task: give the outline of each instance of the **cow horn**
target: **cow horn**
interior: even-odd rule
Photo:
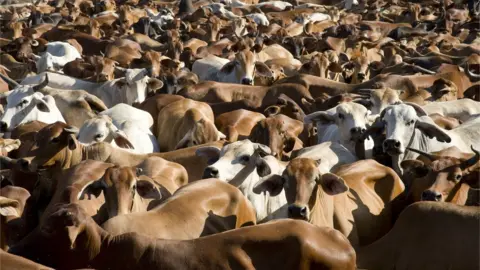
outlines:
[[[471,71],[470,70],[469,65],[467,62],[466,69],[466,73],[471,77],[478,79],[480,78],[480,74],[476,74]]]
[[[477,150],[473,148],[473,144],[471,147],[471,148],[475,155],[469,159],[463,162],[462,163],[460,166],[462,170],[464,170],[470,167],[475,165],[480,159],[480,151]]]
[[[17,82],[10,78],[0,73],[0,78],[5,81],[8,85],[10,89],[13,89],[20,85]]]
[[[420,150],[415,149],[408,147],[407,146],[407,150],[420,154],[420,155],[425,157],[429,159],[430,161],[434,161],[435,160],[435,156],[433,155]]]
[[[437,73],[436,72],[426,69],[420,66],[414,65],[412,65],[414,70],[418,72],[420,72],[433,75]]]
[[[63,130],[68,133],[73,134],[78,134],[79,131],[78,128],[72,126],[68,126],[63,129]]]
[[[40,91],[41,90],[46,86],[48,85],[49,81],[48,74],[45,74],[45,78],[44,79],[41,83],[37,85],[32,88],[34,92]]]

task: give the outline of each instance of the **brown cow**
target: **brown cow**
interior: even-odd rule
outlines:
[[[0,259],[2,267],[2,268],[6,269],[15,270],[46,270],[53,269],[46,266],[42,265],[39,264],[19,256],[14,255],[6,252],[2,250],[0,250]]]
[[[0,189],[0,228],[1,232],[0,241],[0,249],[6,250],[14,243],[18,242],[20,236],[24,225],[20,218],[23,213],[27,199],[30,197],[30,193],[26,189],[9,185]]]
[[[477,258],[480,251],[480,245],[478,240],[480,236],[478,228],[480,216],[480,208],[475,206],[460,206],[448,203],[428,202],[419,202],[410,206],[403,211],[390,232],[381,239],[366,247],[357,250],[357,267],[367,269],[381,269],[388,270],[408,268],[414,270],[452,269],[457,270],[470,269],[480,269],[480,262]]]
[[[218,128],[219,131],[226,135],[227,141],[234,142],[238,140],[242,140],[247,138],[254,127],[257,123],[265,118],[265,116],[259,113],[243,109],[233,111],[229,112],[219,115],[215,120],[215,124]]]
[[[209,104],[188,99],[183,99],[172,103],[162,109],[157,116],[157,129],[155,133],[158,141],[159,145],[161,151],[168,151],[220,140],[227,137],[216,129],[214,122],[214,116]]]
[[[273,195],[279,194],[284,188],[289,205],[287,214],[292,218],[307,220],[315,225],[336,228],[348,237],[353,246],[361,246],[369,244],[388,232],[392,225],[392,211],[390,202],[404,191],[404,186],[397,174],[390,168],[382,165],[373,160],[364,160],[342,166],[336,171],[337,175],[330,173],[321,173],[318,168],[321,161],[317,161],[307,158],[294,158],[288,165],[282,176],[271,177],[257,184],[254,189],[258,191],[267,190]]]
[[[480,168],[480,163],[478,163],[480,156],[480,152],[474,149],[475,155],[468,154],[460,152],[454,145],[441,151],[430,154],[414,149],[408,148],[408,150],[418,153],[422,156],[415,160],[406,160],[401,163],[402,168],[406,171],[407,175],[413,177],[412,182],[406,184],[410,186],[409,191],[409,197],[415,201],[421,200],[436,201],[445,201],[449,196],[451,191],[458,189],[463,183],[474,188],[478,188],[478,180],[473,177],[463,177]]]
[[[332,229],[317,227],[302,221],[284,220],[239,229],[193,240],[181,241],[154,239],[134,233],[112,236],[90,219],[78,205],[71,204],[62,207],[55,213],[50,216],[49,221],[42,229],[44,236],[42,240],[52,243],[41,250],[29,250],[28,245],[16,247],[12,253],[38,258],[42,255],[41,259],[49,262],[54,267],[71,269],[89,266],[98,269],[114,268],[120,270],[140,267],[145,270],[156,269],[208,269],[221,268],[244,269],[320,269],[324,268],[337,269],[355,269],[355,252],[344,236]]]
[[[137,232],[154,238],[183,240],[192,239],[254,224],[256,223],[255,210],[246,197],[235,187],[223,181],[216,179],[208,179],[206,180],[198,181],[181,188],[171,197],[166,201],[157,207],[147,212],[119,216],[111,219],[102,225],[103,228],[113,235],[117,235],[129,232]],[[181,216],[176,212],[181,209]]]

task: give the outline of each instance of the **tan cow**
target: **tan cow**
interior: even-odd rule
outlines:
[[[238,140],[242,140],[247,138],[254,127],[257,123],[265,118],[265,116],[259,113],[243,109],[239,109],[219,115],[215,120],[215,125],[218,127],[219,131],[226,135],[228,141],[233,142]]]
[[[117,235],[129,232],[137,232],[155,238],[184,240],[188,239],[192,239],[254,224],[256,223],[255,210],[246,197],[235,187],[223,181],[216,179],[208,179],[206,180],[198,181],[181,188],[171,197],[163,203],[150,211],[142,213],[135,213],[119,216],[111,219],[102,225],[103,228],[113,235]]]
[[[42,265],[39,264],[24,258],[23,257],[14,255],[6,252],[2,250],[0,250],[0,259],[2,268],[6,269],[17,270],[47,270],[52,269],[52,268]]]
[[[388,232],[392,225],[392,211],[390,202],[404,191],[404,186],[401,180],[393,170],[372,160],[364,160],[340,167],[335,174],[329,173],[322,174],[319,169],[321,161],[308,158],[296,158],[289,163],[282,176],[271,177],[257,184],[255,188],[257,191],[264,190],[273,195],[285,190],[288,203],[288,215],[292,218],[306,220],[318,226],[325,226],[338,229],[348,238],[354,247],[368,245]]]
[[[28,245],[14,250],[14,254],[24,254],[44,260],[49,260],[55,267],[72,269],[86,267],[101,269],[112,268],[120,270],[140,267],[145,270],[162,269],[268,269],[288,270],[295,269],[355,269],[355,252],[344,236],[337,231],[329,228],[320,228],[302,221],[284,220],[239,229],[193,240],[183,241],[154,239],[134,233],[112,236],[100,227],[83,212],[82,208],[72,203],[62,207],[49,218],[49,223],[43,229],[45,240],[53,244],[47,246],[42,250],[36,250],[36,254],[28,253]],[[48,255],[41,258],[37,254]],[[64,238],[68,242],[61,242]]]
[[[156,134],[160,149],[163,152],[211,142],[226,138],[224,134],[218,131],[214,124],[214,117],[213,112],[208,104],[188,99],[183,99],[172,103],[162,109],[157,116],[157,127]]]
[[[23,213],[27,199],[30,197],[30,193],[26,189],[9,185],[4,187],[0,191],[0,249],[7,250],[9,246],[16,242],[18,242],[24,224],[20,218]]]
[[[368,246],[357,250],[357,268],[369,269],[396,270],[400,269],[423,270],[451,269],[456,270],[472,270],[480,268],[480,262],[477,257],[480,252],[479,231],[480,208],[475,206],[460,206],[448,203],[428,202],[419,202],[410,206],[403,211],[391,231],[379,240]]]

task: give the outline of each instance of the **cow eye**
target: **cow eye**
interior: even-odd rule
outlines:
[[[242,156],[240,159],[241,161],[246,163],[250,160],[250,156],[246,155]]]
[[[60,140],[60,138],[58,137],[56,137],[52,139],[51,142],[54,143],[58,143]]]
[[[24,99],[24,100],[21,101],[17,106],[17,108],[20,108],[24,106],[28,103],[28,101]]]
[[[414,122],[414,120],[411,120],[407,122],[408,127],[409,126],[413,124]]]
[[[462,178],[462,175],[458,174],[456,175],[455,176],[455,180],[458,181]]]
[[[340,113],[338,115],[339,120],[340,119],[344,119],[344,115]]]
[[[193,145],[197,145],[197,143],[194,139],[192,142]]]
[[[94,137],[95,140],[100,140],[103,136],[103,134],[96,134]]]

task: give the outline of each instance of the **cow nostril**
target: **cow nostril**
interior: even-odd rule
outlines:
[[[440,194],[436,194],[435,196],[435,200],[438,201],[440,201],[442,197],[442,195]]]
[[[365,74],[363,73],[358,73],[357,76],[359,79],[365,79]]]
[[[365,128],[361,128],[361,133],[365,133],[366,131],[366,129]]]
[[[304,217],[305,218],[307,214],[307,208],[306,207],[302,207],[304,208],[300,209],[300,216]]]
[[[7,123],[2,121],[1,123],[0,121],[0,132],[6,132],[8,128],[8,127]]]
[[[394,144],[395,148],[400,148],[400,142],[396,141]]]

